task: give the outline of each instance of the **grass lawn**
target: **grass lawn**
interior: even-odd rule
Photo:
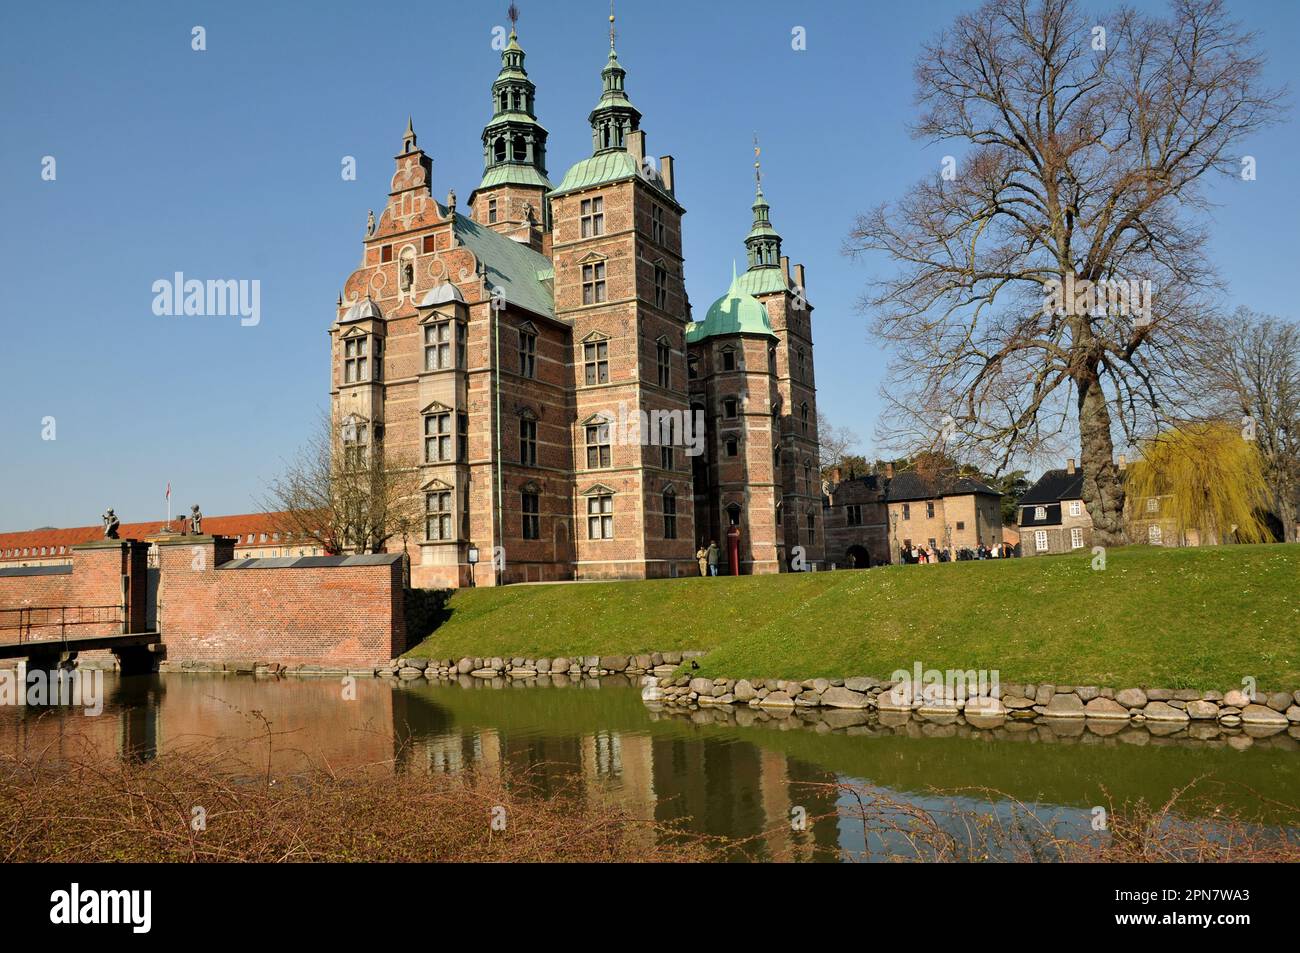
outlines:
[[[1105,570],[1093,570],[1088,549],[1077,555],[906,566],[807,574],[521,586],[460,590],[449,599],[447,619],[409,655],[445,658],[507,656],[548,657],[697,649],[707,651],[700,674],[733,677],[836,677],[860,674],[882,677],[920,661],[925,668],[998,669],[1002,680],[1225,690],[1254,675],[1261,690],[1300,688],[1300,546],[1274,545],[1166,549],[1141,546],[1108,550]]]

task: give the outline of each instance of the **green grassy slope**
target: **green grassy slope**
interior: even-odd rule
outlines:
[[[1110,549],[1105,570],[1092,570],[1090,551],[1071,556],[878,568],[864,571],[730,578],[526,586],[458,591],[448,603],[449,617],[413,653],[432,657],[509,656],[547,657],[705,649],[704,675],[808,678],[863,674],[881,676],[919,661],[927,668],[998,669],[1003,680],[1225,689],[1239,685],[1242,676],[1255,676],[1262,690],[1300,687],[1300,546],[1269,545],[1186,549]]]

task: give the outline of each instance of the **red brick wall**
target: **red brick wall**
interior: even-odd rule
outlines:
[[[72,574],[0,576],[0,609],[81,607],[80,611],[68,611],[63,615],[68,621],[102,619],[106,621],[69,626],[66,633],[72,637],[120,633],[122,629],[123,577],[128,575],[132,618],[138,623],[143,621],[146,545],[125,539],[119,543],[97,543],[72,547]],[[34,624],[48,619],[49,625],[33,624],[29,637],[35,641],[60,638],[59,612],[33,612],[30,619]],[[0,611],[0,624],[6,627],[0,634],[2,641],[16,640],[17,632],[7,627],[18,622],[17,613]],[[90,607],[108,607],[92,611]]]
[[[169,661],[204,660],[264,660],[290,665],[313,664],[339,668],[368,667],[396,656],[406,647],[401,561],[375,565],[302,568],[220,568],[229,561],[229,545],[221,540],[189,541],[160,544],[160,626]]]

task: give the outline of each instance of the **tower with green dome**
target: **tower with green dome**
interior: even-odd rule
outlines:
[[[484,171],[481,181],[470,197],[471,216],[501,234],[526,242],[539,250],[545,226],[546,206],[545,196],[552,186],[546,171],[547,131],[536,118],[536,90],[524,67],[525,53],[519,44],[514,24],[517,13],[511,8],[512,25],[507,44],[501,53],[501,68],[491,88],[493,114],[482,132]]]
[[[725,533],[729,524],[738,526],[749,550],[741,556],[745,572],[781,571],[818,568],[824,560],[815,383],[812,371],[811,308],[803,288],[803,266],[792,266],[782,252],[781,237],[772,224],[756,149],[753,223],[744,240],[748,267],[741,275],[734,271],[729,289],[710,306],[704,320],[687,327],[692,374],[691,401],[705,412],[711,430],[721,441],[719,454],[697,469],[696,492],[698,517],[715,533]]]

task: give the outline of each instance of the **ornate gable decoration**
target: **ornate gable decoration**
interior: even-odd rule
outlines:
[[[602,484],[597,483],[580,493],[581,496],[613,495],[617,492],[614,489]]]

